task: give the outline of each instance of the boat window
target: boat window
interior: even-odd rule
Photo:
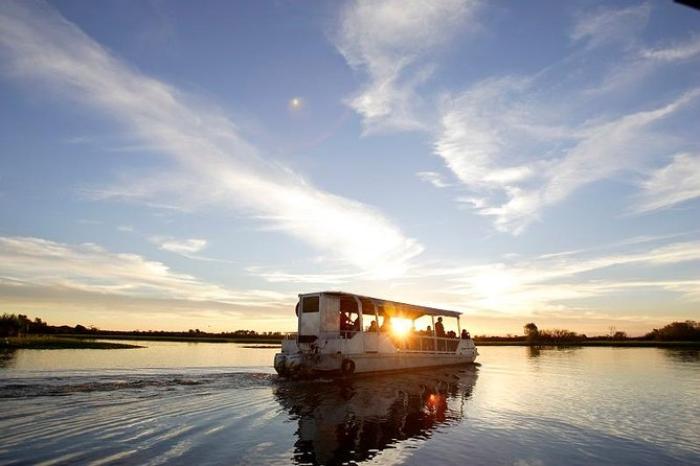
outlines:
[[[346,313],[350,314],[354,313],[356,314],[358,310],[358,307],[356,302],[353,298],[349,297],[341,297],[340,302],[340,313]]]
[[[431,327],[431,331],[430,334],[432,334],[432,327],[433,323],[430,315],[424,315],[414,320],[414,325],[416,330],[420,332],[426,332],[428,327]]]
[[[302,313],[308,313],[319,312],[319,296],[313,297],[307,297],[303,298],[303,308]]]

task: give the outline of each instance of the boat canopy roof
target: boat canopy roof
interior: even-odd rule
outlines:
[[[425,315],[453,317],[459,318],[460,312],[424,306],[416,305],[376,298],[338,291],[323,291],[320,292],[300,294],[299,297],[304,297],[322,294],[350,298],[358,298],[362,304],[363,314],[374,314],[376,309],[377,314],[383,316],[406,318],[413,320]]]

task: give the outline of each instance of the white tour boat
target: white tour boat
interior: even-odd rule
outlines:
[[[299,295],[299,301],[296,307],[298,322],[298,332],[287,336],[282,342],[282,351],[275,355],[274,368],[280,375],[288,377],[301,377],[328,374],[352,375],[362,373],[381,372],[474,363],[478,353],[473,341],[466,330],[461,330],[458,312],[402,303],[341,292],[326,291]],[[456,330],[446,332],[441,318],[456,318]],[[429,324],[424,331],[416,331],[415,326],[418,319]]]

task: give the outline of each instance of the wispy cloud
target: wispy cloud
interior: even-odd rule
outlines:
[[[148,238],[150,242],[158,246],[158,249],[180,255],[189,259],[208,262],[229,263],[234,263],[228,260],[198,254],[207,247],[208,241],[204,239],[198,239],[194,238],[186,239],[179,239],[168,236],[155,235]]]
[[[428,171],[423,171],[415,173],[417,177],[422,180],[429,183],[438,188],[445,188],[450,186],[450,183],[445,182],[441,174],[436,172]]]
[[[648,178],[641,183],[642,191],[634,210],[639,213],[652,211],[667,208],[700,197],[700,155],[685,153],[675,155],[669,164],[652,172]]]
[[[700,95],[700,90],[692,90],[665,105],[647,110],[630,113],[604,122],[583,122],[569,128],[544,120],[534,109],[520,108],[516,100],[505,107],[492,97],[496,94],[502,96],[514,87],[510,81],[483,83],[457,97],[443,116],[442,130],[435,146],[435,151],[467,189],[481,194],[480,200],[488,199],[488,203],[481,202],[476,207],[478,213],[495,217],[495,225],[499,230],[519,233],[532,221],[538,218],[539,212],[545,207],[562,201],[582,186],[633,168],[652,157],[667,150],[667,139],[652,130],[654,124],[677,112]]]
[[[150,239],[153,243],[158,245],[159,249],[180,254],[191,254],[199,252],[207,246],[207,241],[203,239],[189,239],[179,240],[168,237],[155,236]]]
[[[700,88],[690,88],[661,104],[658,100],[640,101],[637,97],[634,104],[607,103],[625,94],[622,89],[641,82],[652,72],[662,69],[662,62],[680,61],[695,55],[695,40],[660,49],[640,49],[638,33],[645,26],[650,10],[648,3],[623,9],[603,9],[578,17],[571,34],[572,40],[580,46],[568,57],[528,76],[495,76],[476,83],[464,91],[445,96],[440,110],[440,126],[435,132],[434,150],[461,185],[457,199],[462,205],[470,205],[477,214],[493,217],[495,228],[518,235],[532,222],[540,219],[545,208],[562,202],[583,186],[624,174],[638,175],[646,170],[651,161],[683,148],[683,143],[660,129],[662,123],[696,103]],[[613,64],[596,49],[603,44],[607,45],[606,53],[618,58]],[[679,197],[690,196],[692,191],[687,191]],[[591,63],[596,71],[590,75]]]
[[[641,280],[636,278],[638,270],[662,267],[676,264],[700,262],[700,241],[685,241],[658,246],[649,250],[639,250],[622,253],[592,256],[579,252],[569,252],[565,255],[549,254],[530,259],[518,258],[506,261],[472,266],[422,270],[423,278],[438,277],[450,285],[441,289],[445,297],[454,306],[463,306],[473,310],[496,312],[508,314],[530,314],[536,312],[562,312],[578,308],[591,310],[587,302],[590,298],[617,295],[624,291],[645,289],[660,289],[679,294],[687,302],[696,302],[700,296],[697,291],[698,276],[693,276],[673,279]],[[616,280],[606,279],[604,271],[614,267],[627,272],[628,278],[624,274]]]
[[[35,78],[66,97],[90,105],[122,123],[147,145],[170,157],[182,170],[212,193],[209,199],[232,205],[315,247],[363,270],[371,270],[380,277],[402,273],[408,260],[422,252],[419,242],[405,236],[398,227],[372,207],[319,190],[297,174],[261,157],[257,149],[244,139],[234,123],[213,106],[204,105],[161,81],[146,76],[116,58],[48,5],[19,2],[1,2],[0,7],[0,47],[6,57],[11,71],[18,79]]]
[[[700,36],[695,36],[686,41],[680,42],[663,47],[645,49],[641,51],[641,56],[646,59],[656,60],[664,62],[670,62],[690,59],[700,55]]]
[[[252,266],[245,269],[252,275],[261,278],[270,283],[318,284],[321,285],[339,285],[348,283],[363,278],[363,274],[339,273],[300,273],[277,270],[256,266]]]
[[[379,2],[351,2],[341,11],[339,31],[334,39],[336,46],[351,67],[368,75],[368,83],[358,94],[347,100],[348,105],[362,116],[366,132],[388,129],[401,130],[421,128],[425,123],[414,114],[421,98],[415,89],[430,76],[434,65],[426,57],[432,49],[447,42],[459,27],[471,19],[478,5],[476,0],[448,0],[437,2],[425,0],[383,0]]]
[[[41,289],[60,289],[74,292],[156,299],[171,299],[187,301],[220,303],[230,305],[264,307],[279,306],[289,303],[289,296],[282,293],[264,290],[233,291],[216,284],[204,282],[191,275],[172,271],[169,267],[160,262],[148,260],[139,255],[126,253],[113,253],[93,243],[73,245],[32,237],[0,237],[0,279],[4,285],[11,284],[20,287],[33,287]]]
[[[622,42],[626,44],[634,41],[640,31],[646,26],[651,9],[650,5],[645,3],[624,8],[602,7],[592,11],[578,14],[570,36],[572,41],[584,41],[588,47],[596,47],[615,42]]]

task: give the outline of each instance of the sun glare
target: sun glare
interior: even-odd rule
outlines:
[[[398,318],[391,318],[391,330],[394,335],[401,337],[406,336],[413,327],[412,321],[408,319]]]
[[[300,109],[302,106],[302,102],[301,98],[297,97],[293,97],[289,102],[289,107],[293,110]]]

